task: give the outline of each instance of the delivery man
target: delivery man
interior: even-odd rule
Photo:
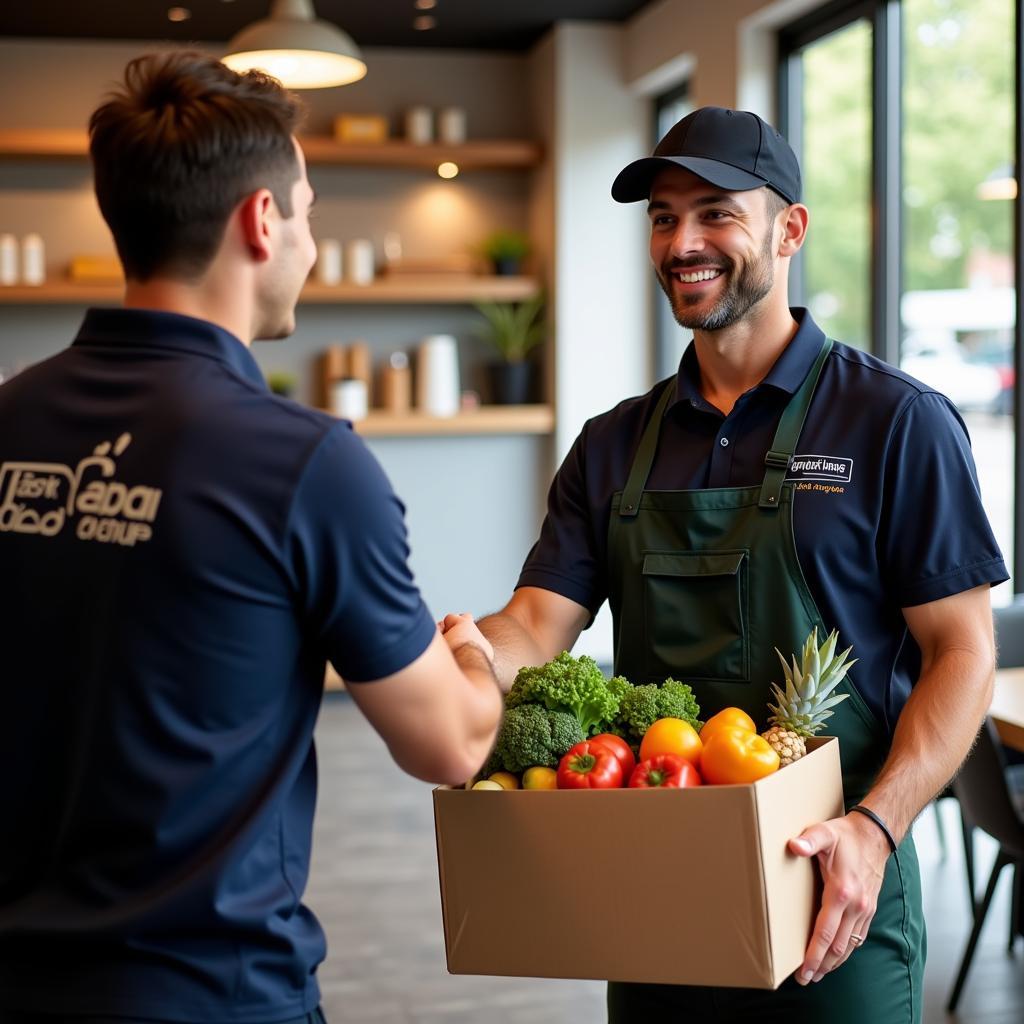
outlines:
[[[90,310],[72,346],[0,388],[0,1022],[187,1022],[253,1024],[321,1020],[316,970],[325,953],[324,933],[302,899],[309,867],[317,772],[312,738],[328,658],[401,767],[423,780],[459,784],[479,768],[492,744],[502,706],[487,644],[467,616],[441,639],[409,572],[403,507],[351,425],[271,394],[249,349],[254,338],[285,338],[315,252],[308,218],[313,196],[295,135],[299,107],[277,82],[259,73],[237,74],[208,56],[178,52],[131,61],[123,85],[91,117],[91,150],[98,203],[113,234],[126,277],[125,309]]]
[[[499,677],[507,688],[520,665],[543,663],[571,646],[607,598],[614,617],[615,670],[637,684],[673,677],[692,683],[705,717],[734,704],[764,723],[772,681],[781,682],[775,649],[797,653],[813,627],[821,640],[834,628],[858,660],[825,731],[840,739],[846,800],[859,811],[811,827],[789,843],[792,854],[816,858],[826,884],[802,968],[776,992],[611,983],[608,1016],[617,1024],[648,1021],[911,1024],[921,1016],[924,933],[918,867],[908,826],[957,769],[971,746],[990,700],[994,663],[989,587],[1008,576],[982,507],[966,429],[948,400],[873,356],[827,339],[804,309],[789,309],[786,276],[809,227],[797,159],[783,136],[752,113],[708,107],[682,118],[647,157],[625,167],[612,186],[617,202],[647,202],[652,265],[680,325],[695,332],[675,377],[587,422],[552,483],[546,519],[507,607],[479,623],[495,650]]]

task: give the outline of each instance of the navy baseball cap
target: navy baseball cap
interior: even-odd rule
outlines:
[[[796,156],[782,134],[752,112],[710,106],[700,108],[678,121],[658,143],[651,156],[636,160],[622,170],[612,184],[612,198],[623,203],[647,200],[655,177],[666,166],[679,166],[718,187],[730,191],[744,191],[768,186],[790,203],[800,202],[802,177]]]

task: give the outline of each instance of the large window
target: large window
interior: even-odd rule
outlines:
[[[1016,398],[1014,375],[1016,284],[1020,271],[1014,259],[1015,6],[1021,0],[837,0],[780,34],[781,124],[800,152],[812,228],[793,283],[796,296],[832,336],[886,358],[948,396],[959,409],[971,433],[984,503],[1009,566],[1014,564],[1015,506],[1020,509],[1021,482],[1014,477]],[[1009,584],[994,592],[996,603],[1010,599]]]
[[[814,318],[828,335],[864,349],[870,348],[871,158],[871,25],[862,18],[808,45],[802,53],[803,119],[802,123],[804,198],[812,213],[812,224],[802,262],[803,294]]]

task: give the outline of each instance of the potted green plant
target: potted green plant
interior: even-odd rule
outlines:
[[[494,232],[485,239],[482,245],[483,254],[492,264],[496,275],[515,275],[520,272],[523,259],[530,253],[530,242],[528,236],[521,232],[509,230],[500,230]]]
[[[488,366],[493,401],[497,404],[524,404],[529,398],[531,364],[526,357],[543,339],[544,323],[541,314],[543,307],[543,297],[538,295],[520,303],[477,303],[476,308],[485,319],[477,332],[496,349],[502,359]]]

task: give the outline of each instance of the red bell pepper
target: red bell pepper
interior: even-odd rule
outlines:
[[[700,775],[690,762],[681,756],[672,754],[660,754],[643,761],[636,765],[628,781],[628,788],[684,788],[701,785],[702,781]]]
[[[605,746],[584,741],[573,746],[562,758],[559,764],[557,775],[557,784],[559,789],[591,789],[620,788],[623,783],[623,775],[621,763],[613,753]]]

